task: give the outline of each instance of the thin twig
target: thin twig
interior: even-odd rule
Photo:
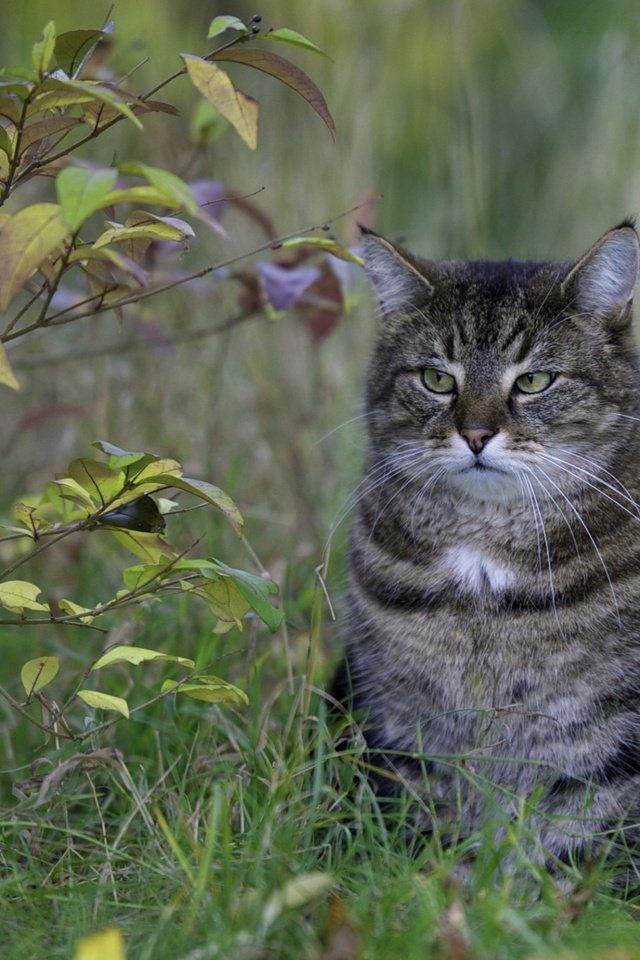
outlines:
[[[75,362],[103,356],[111,356],[139,350],[148,351],[150,346],[148,341],[137,339],[129,338],[123,341],[81,351],[57,354],[52,356],[20,360],[11,363],[14,370],[36,369],[71,362]],[[256,310],[250,310],[229,318],[221,323],[213,326],[200,327],[190,331],[182,331],[165,338],[160,345],[160,349],[174,345],[204,338],[224,332],[248,320],[263,316],[262,311]]]

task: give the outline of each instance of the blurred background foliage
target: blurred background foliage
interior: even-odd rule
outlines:
[[[227,195],[250,194],[281,235],[323,222],[373,196],[378,196],[373,224],[380,232],[403,237],[408,247],[434,257],[563,257],[581,254],[604,229],[637,210],[640,193],[640,7],[636,0],[465,0],[273,0],[200,3],[192,0],[116,3],[111,67],[121,76],[149,57],[130,80],[133,91],[145,91],[180,67],[178,52],[206,53],[206,31],[213,16],[232,13],[246,20],[260,12],[264,26],[287,26],[300,31],[328,52],[332,61],[296,49],[278,50],[302,66],[322,88],[337,123],[337,143],[300,97],[275,82],[235,65],[226,65],[238,87],[260,99],[261,114],[258,150],[252,154],[231,130],[205,149],[193,144],[188,131],[198,96],[183,77],[163,92],[182,111],[179,118],[158,114],[145,117],[143,134],[125,122],[78,155],[102,163],[137,158],[191,178],[220,179]],[[220,335],[207,331],[237,314],[237,284],[209,276],[189,290],[177,290],[129,308],[122,323],[108,314],[35,335],[10,349],[22,389],[18,394],[3,389],[0,448],[3,458],[2,513],[16,497],[36,491],[72,457],[86,455],[91,440],[104,437],[129,449],[148,449],[178,458],[190,474],[216,482],[232,495],[248,519],[248,536],[270,573],[284,585],[285,602],[302,664],[309,599],[328,534],[357,480],[363,441],[357,418],[362,375],[376,325],[365,286],[359,307],[323,340],[311,337],[299,316],[252,319]],[[108,2],[76,0],[25,0],[0,7],[0,62],[29,62],[31,46],[51,18],[59,30],[101,26],[109,14]],[[265,240],[258,224],[230,209],[224,219],[228,241],[202,229],[179,266],[187,271],[248,250]],[[68,596],[94,591],[97,566],[74,544],[64,550],[55,577]],[[195,513],[191,531],[208,536],[207,549],[234,562],[234,539],[206,514]],[[15,193],[19,205],[53,197],[51,180],[35,178]],[[336,538],[329,589],[340,603],[345,522]],[[355,242],[355,216],[333,226],[340,241]]]

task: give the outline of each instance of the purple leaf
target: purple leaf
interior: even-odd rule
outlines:
[[[187,184],[200,209],[199,218],[227,240],[229,236],[220,223],[225,210],[226,203],[225,192],[222,182],[209,179],[198,179]]]
[[[274,263],[263,261],[259,261],[256,266],[266,300],[275,311],[284,311],[289,309],[301,296],[306,289],[317,280],[320,274],[319,268],[315,266],[297,266],[289,267]]]

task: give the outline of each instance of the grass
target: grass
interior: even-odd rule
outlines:
[[[181,602],[111,622],[109,637],[186,655],[248,690],[249,708],[213,708],[187,700],[157,703],[81,747],[49,740],[2,702],[0,810],[0,955],[8,960],[72,958],[80,937],[113,925],[124,932],[129,960],[300,960],[635,960],[640,954],[640,901],[614,898],[604,867],[569,874],[576,892],[562,892],[529,856],[527,815],[496,843],[497,821],[451,850],[435,836],[418,850],[406,850],[407,809],[384,819],[364,776],[360,745],[336,741],[321,693],[338,655],[340,628],[320,606],[316,573],[331,529],[357,481],[363,441],[357,421],[361,380],[375,326],[366,300],[324,344],[312,343],[298,318],[259,320],[220,336],[161,342],[235,313],[235,287],[210,283],[189,295],[171,294],[124,318],[58,329],[11,350],[23,391],[3,398],[4,515],[15,498],[34,491],[97,438],[178,457],[192,476],[217,482],[239,502],[258,557],[281,585],[289,637],[248,631],[215,638],[206,619]],[[383,194],[376,227],[433,256],[575,256],[637,204],[640,165],[639,24],[637,0],[493,1],[355,0],[269,0],[260,11],[269,23],[294,27],[328,50],[334,62],[290,53],[320,84],[338,121],[337,147],[292,92],[236,75],[239,84],[262,103],[261,142],[255,155],[229,136],[195,159],[187,135],[191,102],[185,85],[174,90],[184,116],[146,120],[143,139],[125,127],[85,156],[103,164],[133,156],[190,177],[219,176],[230,193],[252,193],[283,234],[319,222],[357,203],[369,190]],[[191,0],[156,0],[149,31],[149,4],[117,5],[115,58],[122,73],[149,54],[138,87],[145,90],[178,67],[177,50],[204,52],[207,24],[214,14],[259,12],[246,0],[196,10]],[[90,631],[1,631],[3,682],[20,698],[19,667],[28,657],[56,652],[65,664],[58,682],[60,698],[103,641]],[[118,558],[91,539],[66,543],[38,576],[51,593],[89,603],[119,583]],[[97,25],[109,4],[88,18],[82,0],[31,0],[14,8],[0,32],[1,62],[29,61],[30,46],[50,17],[61,30]],[[201,551],[242,567],[250,562],[225,526],[199,510],[179,537],[183,546],[202,536]],[[250,248],[263,236],[230,211],[228,245],[200,233],[191,255],[198,266]],[[113,673],[114,694],[126,688],[132,704],[150,697],[163,673],[155,666]],[[340,611],[347,519],[334,538],[326,581],[333,605]],[[48,188],[31,183],[29,202],[52,199]]]
[[[527,832],[526,819],[496,848],[492,826],[455,850],[442,850],[437,837],[410,852],[405,844],[406,808],[385,820],[362,772],[362,755],[356,742],[338,748],[329,728],[323,698],[313,697],[309,716],[303,717],[304,687],[298,683],[293,694],[283,693],[270,707],[256,698],[252,712],[192,709],[178,714],[166,703],[147,722],[119,728],[126,738],[127,757],[110,748],[74,767],[58,782],[37,784],[21,786],[25,795],[4,819],[1,923],[4,957],[68,958],[81,935],[109,926],[123,929],[129,956],[145,960],[191,960],[222,957],[330,958],[488,958],[636,958],[640,929],[630,915],[640,908],[618,902],[607,893],[604,873],[597,871],[573,894],[561,893],[547,875],[530,861],[522,841]],[[478,848],[467,879],[460,880],[459,869],[471,846]],[[351,938],[352,953],[331,953],[340,936]],[[60,762],[68,750],[49,754],[49,763]],[[261,668],[252,671],[250,687],[261,681]],[[500,869],[508,857],[516,866]]]

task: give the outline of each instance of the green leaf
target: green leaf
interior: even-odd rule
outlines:
[[[139,465],[141,461],[145,461],[145,464],[160,460],[158,456],[144,452],[139,452],[128,451],[106,441],[97,440],[91,445],[109,456],[109,466],[113,468],[123,468],[135,464]]]
[[[38,74],[30,68],[18,65],[19,66],[5,66],[0,69],[0,76],[20,79],[29,82],[37,83],[38,79]],[[4,86],[8,89],[18,85],[8,81]]]
[[[102,260],[116,267],[134,281],[141,287],[147,287],[149,283],[149,274],[142,267],[129,257],[117,250],[107,247],[102,247],[96,250],[91,244],[82,244],[75,248],[68,259],[69,264],[78,263],[86,265],[91,260]]]
[[[220,571],[233,578],[239,590],[250,605],[272,632],[276,631],[282,623],[283,617],[283,612],[272,605],[269,599],[270,595],[278,592],[276,584],[272,581],[251,574],[247,572],[229,567],[219,561],[214,561]]]
[[[56,36],[56,31],[54,22],[50,21],[44,29],[42,39],[33,46],[32,51],[32,60],[35,70],[41,75],[45,73],[49,68],[54,52]]]
[[[30,660],[24,664],[21,670],[21,680],[28,698],[43,688],[54,679],[59,671],[60,666],[59,659],[55,656],[44,656]]]
[[[77,76],[87,58],[105,33],[101,30],[89,29],[79,29],[62,33],[56,38],[54,53],[56,63],[70,77]]]
[[[13,142],[4,126],[0,126],[0,150],[4,152],[10,160],[12,158],[14,146]]]
[[[304,98],[325,123],[334,139],[336,132],[335,123],[322,92],[306,73],[286,59],[278,55],[256,48],[231,48],[222,50],[212,55],[216,62],[220,61],[241,63],[259,70],[272,76],[291,88]]]
[[[100,209],[106,196],[112,188],[117,178],[117,171],[112,169],[94,170],[78,167],[67,167],[57,176],[56,185],[58,199],[63,211],[63,216],[68,226],[72,231],[76,231],[88,217]]]
[[[288,28],[280,28],[270,30],[257,38],[261,40],[271,40],[285,43],[312,51],[330,59],[326,53],[318,46],[296,31]]]
[[[24,610],[49,611],[49,605],[38,602],[36,598],[42,593],[41,589],[36,585],[30,582],[19,580],[0,582],[0,605],[14,613],[23,613]]]
[[[196,665],[192,659],[166,654],[152,649],[123,645],[119,645],[108,651],[95,662],[91,669],[95,670],[118,663],[128,663],[136,666],[143,662],[156,660],[165,661],[171,661],[192,669]]]
[[[178,461],[168,458],[162,458],[154,457],[153,461],[140,470],[136,472],[135,481],[140,484],[143,480],[148,482],[150,477],[159,474],[175,477],[180,477],[182,474],[182,468]]]
[[[38,532],[48,528],[51,524],[44,520],[37,512],[40,505],[38,502],[28,503],[19,501],[13,504],[13,512],[17,521],[23,525],[32,537]]]
[[[171,560],[173,556],[173,552],[169,544],[157,534],[111,529],[110,534],[123,546],[132,553],[147,563],[158,563]]]
[[[296,237],[283,241],[281,245],[284,248],[304,246],[308,246],[323,250],[342,260],[356,263],[362,266],[364,265],[364,259],[353,254],[347,249],[336,241],[326,237]]]
[[[81,485],[86,491],[90,492],[92,498],[97,503],[104,504],[125,489],[127,483],[127,479],[123,471],[114,469],[99,461],[85,458],[81,458],[70,462],[68,469],[69,477]]]
[[[256,101],[236,88],[224,71],[204,59],[186,54],[181,54],[189,76],[196,89],[229,121],[250,149],[255,150],[257,146],[257,131],[259,108]]]
[[[142,186],[133,186],[115,190],[108,194],[104,199],[102,207],[111,206],[122,203],[160,205],[172,209],[178,209],[181,205],[175,196],[170,196],[158,188],[148,185]]]
[[[227,681],[220,678],[208,675],[202,675],[182,683],[177,686],[174,681],[168,680],[164,681],[161,687],[161,692],[183,693],[193,699],[214,703],[248,704],[249,700],[245,692]]]
[[[171,576],[173,567],[165,562],[163,563],[156,563],[138,564],[127,568],[122,572],[123,582],[128,591],[133,591],[138,590],[146,585],[155,581],[160,581]]]
[[[169,564],[165,563],[155,564],[140,564],[126,568],[122,573],[123,581],[128,590],[137,590],[149,583],[174,578],[177,571],[185,571],[215,575],[219,568],[213,561],[193,558],[180,560]]]
[[[42,85],[42,94],[34,98],[32,105],[32,111],[41,111],[45,109],[53,109],[73,103],[84,103],[95,101],[109,105],[133,122],[141,130],[143,125],[127,103],[137,102],[137,98],[113,86],[93,81],[85,81],[70,79],[61,79],[56,77],[47,79]]]
[[[93,513],[96,509],[97,505],[92,497],[85,487],[72,477],[63,477],[52,481],[64,491],[62,495],[81,505],[88,510],[89,514]]]
[[[0,117],[6,118],[15,126],[20,124],[22,113],[22,107],[15,95],[5,95],[6,91],[1,82],[0,85]]]
[[[64,222],[60,206],[52,203],[38,203],[23,208],[3,222],[0,228],[0,247],[2,254],[0,261],[0,311],[5,311],[13,298],[23,285],[45,260],[62,242],[68,233],[68,228]]]
[[[181,582],[181,587],[191,591],[202,598],[215,615],[218,621],[214,629],[214,633],[224,633],[236,626],[239,630],[243,628],[242,620],[250,608],[250,604],[246,599],[235,581],[229,577],[222,577],[218,580],[211,581],[202,585],[194,586],[184,581]]]
[[[138,162],[130,161],[119,165],[120,173],[143,177],[163,195],[170,201],[170,205],[178,208],[182,208],[191,213],[197,213],[200,209],[188,185],[178,176],[166,170]]]
[[[192,141],[197,144],[214,142],[229,128],[229,123],[209,101],[199,98],[193,109],[190,124],[190,136]]]
[[[226,15],[228,16],[218,16],[211,22],[207,36],[208,39],[212,39],[229,29],[232,29],[242,34],[247,35],[249,31],[246,25],[241,20],[234,16]]]
[[[95,618],[95,614],[91,613],[91,608],[87,608],[67,599],[63,599],[58,602],[58,605],[63,612],[69,615],[76,616],[82,623],[91,623]],[[89,614],[88,616],[84,614]]]
[[[169,474],[155,474],[144,478],[143,484],[152,483],[181,489],[194,495],[201,499],[214,505],[220,509],[229,520],[238,534],[241,535],[244,522],[242,515],[233,501],[226,493],[216,486],[204,481],[186,478]]]
[[[19,389],[19,384],[11,366],[4,344],[0,343],[0,383],[17,390]]]
[[[130,715],[127,702],[122,698],[91,690],[79,690],[77,696],[90,706],[95,708],[116,711],[128,719]]]

